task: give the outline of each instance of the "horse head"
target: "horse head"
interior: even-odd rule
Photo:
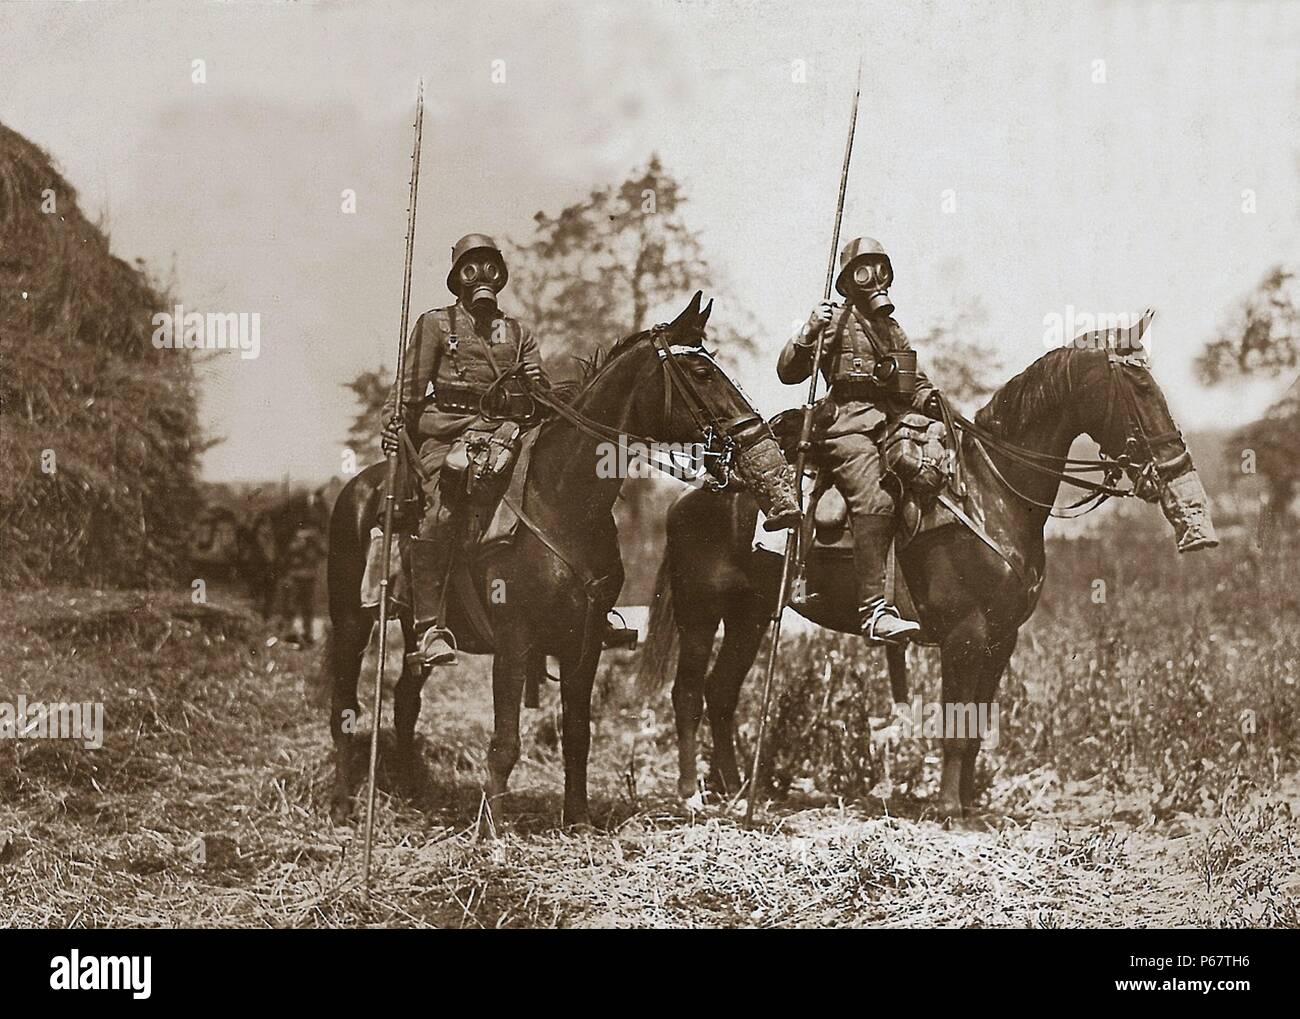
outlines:
[[[699,290],[673,322],[656,326],[640,336],[648,342],[648,353],[659,362],[655,384],[638,385],[631,398],[637,408],[636,418],[646,423],[645,430],[663,442],[687,444],[700,451],[703,465],[718,488],[728,484],[733,475],[749,488],[771,520],[788,526],[798,514],[793,472],[783,456],[769,427],[740,387],[705,348],[706,328],[714,302],[701,308],[703,294]]]
[[[1067,378],[1075,365],[1078,373],[1071,381],[1071,403],[1077,410],[1079,427],[1097,442],[1104,456],[1114,463],[1113,473],[1125,475],[1132,483],[1133,493],[1148,502],[1158,501],[1175,534],[1180,553],[1218,545],[1206,495],[1181,432],[1171,414],[1164,395],[1151,372],[1144,352],[1122,353],[1108,349],[1072,351],[1067,366]]]

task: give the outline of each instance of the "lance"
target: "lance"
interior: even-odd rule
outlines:
[[[815,402],[827,329],[823,327],[817,334],[812,361],[812,368],[807,398],[802,410],[802,421],[795,466],[795,480],[801,525],[788,532],[773,623],[761,703],[759,723],[749,781],[749,793],[745,814],[745,826],[752,824],[755,804],[760,788],[760,768],[768,718],[783,616],[788,599],[790,582],[803,533],[803,474],[811,440]],[[823,292],[823,302],[830,299],[838,250],[860,95],[861,63],[859,59],[857,78],[841,172],[832,239]]]
[[[386,453],[386,480],[383,510],[382,560],[384,571],[380,586],[377,662],[371,712],[372,727],[369,751],[366,817],[364,835],[362,879],[363,899],[368,903],[370,895],[370,879],[379,738],[387,648],[387,632],[393,519],[398,468],[398,452]],[[414,142],[410,170],[400,328],[394,391],[396,413],[404,416],[404,386],[414,243],[415,238],[423,117],[423,78],[419,81],[414,129]]]

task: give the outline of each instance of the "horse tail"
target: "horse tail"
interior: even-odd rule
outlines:
[[[669,558],[670,550],[667,546],[657,572],[654,594],[648,619],[646,640],[642,650],[636,686],[640,696],[647,699],[658,693],[668,681],[678,654],[679,636],[675,615]]]

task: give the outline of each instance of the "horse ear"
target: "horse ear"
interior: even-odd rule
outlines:
[[[677,317],[671,324],[670,328],[675,329],[686,324],[694,324],[698,319],[702,297],[702,291],[697,290],[690,303]]]
[[[707,305],[703,310],[698,319],[698,327],[703,330],[710,316],[713,306],[713,299],[710,299]]]

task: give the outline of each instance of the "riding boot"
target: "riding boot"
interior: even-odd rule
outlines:
[[[419,636],[419,650],[407,658],[418,659],[417,664],[423,667],[458,664],[451,632],[442,625],[445,600],[445,590],[452,566],[454,547],[448,527],[441,527],[442,534],[435,538],[416,538],[411,541],[411,569],[413,610],[415,630]]]
[[[871,643],[904,643],[914,638],[920,631],[920,625],[912,620],[903,619],[894,606],[886,602],[884,596],[885,574],[889,547],[894,535],[896,523],[893,515],[860,515],[853,520],[854,559],[859,578],[861,599],[860,620],[863,634]]]

